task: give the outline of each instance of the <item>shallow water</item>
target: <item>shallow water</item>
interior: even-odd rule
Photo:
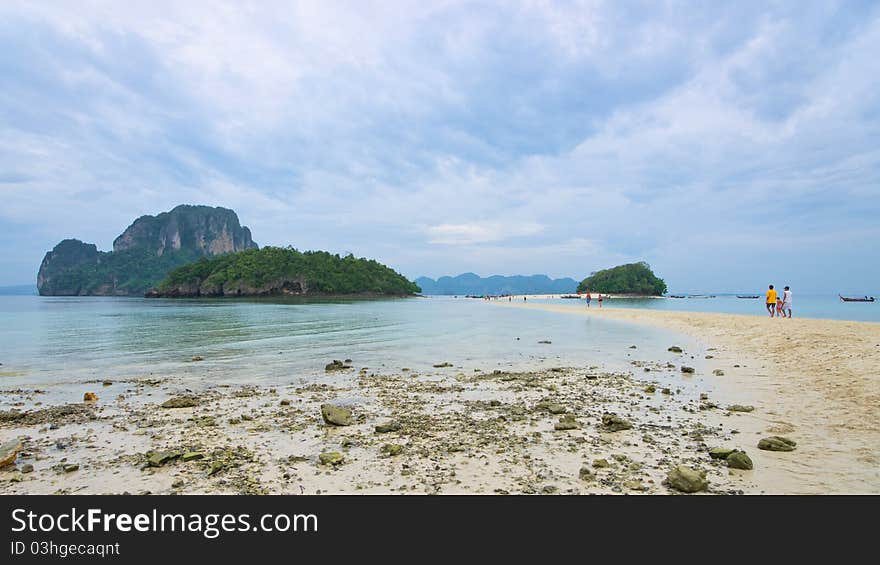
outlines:
[[[415,372],[438,372],[432,365],[448,361],[456,366],[451,371],[547,368],[557,366],[598,366],[605,370],[625,370],[633,359],[665,359],[670,344],[688,345],[688,340],[654,328],[634,326],[620,322],[523,309],[499,308],[481,301],[440,297],[411,299],[324,302],[212,300],[168,300],[131,298],[0,296],[0,387],[10,388],[22,385],[52,386],[98,379],[119,379],[151,375],[176,379],[182,382],[284,384],[324,376],[324,365],[333,359],[352,359],[355,368],[368,367],[375,372],[396,372],[407,366]],[[196,355],[204,358],[203,362],[191,362]]]

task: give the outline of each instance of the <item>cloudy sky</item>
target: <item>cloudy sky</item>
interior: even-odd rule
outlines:
[[[675,291],[761,290],[770,281],[808,292],[880,292],[880,5],[876,2],[507,2],[365,2],[29,1],[2,0],[0,15],[0,285],[33,281],[43,254],[62,238],[76,237],[106,250],[133,218],[187,202],[232,207],[259,243],[346,252],[378,259],[412,278],[472,271],[482,275],[543,273],[577,278],[624,261],[647,260]]]

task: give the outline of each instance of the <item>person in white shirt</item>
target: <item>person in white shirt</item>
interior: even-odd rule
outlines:
[[[784,289],[782,303],[782,312],[784,317],[791,318],[792,316],[792,294],[790,290],[789,286],[785,286]]]

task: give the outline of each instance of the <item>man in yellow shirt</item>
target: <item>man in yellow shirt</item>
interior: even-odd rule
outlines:
[[[771,284],[766,294],[766,308],[769,313],[770,317],[774,317],[775,313],[777,298],[777,292],[774,288],[774,285]]]

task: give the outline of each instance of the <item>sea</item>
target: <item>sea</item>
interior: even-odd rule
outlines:
[[[695,340],[660,329],[601,318],[568,315],[534,309],[503,308],[479,299],[446,296],[379,300],[306,301],[290,299],[222,300],[181,300],[99,297],[0,296],[0,389],[36,387],[49,391],[87,388],[102,380],[119,381],[148,377],[171,378],[184,387],[198,388],[207,384],[299,384],[326,378],[324,366],[334,360],[351,360],[352,367],[378,373],[398,373],[405,368],[416,374],[541,369],[556,367],[589,367],[610,371],[631,369],[633,360],[664,360],[670,345],[699,349]],[[606,300],[606,306],[766,315],[761,300],[739,299],[732,295],[710,298]],[[795,316],[870,321],[880,321],[880,305],[869,303],[842,303],[835,296],[795,296]],[[586,306],[583,300],[533,298],[531,302]],[[452,368],[434,367],[449,362]],[[692,362],[699,367],[699,355]]]

